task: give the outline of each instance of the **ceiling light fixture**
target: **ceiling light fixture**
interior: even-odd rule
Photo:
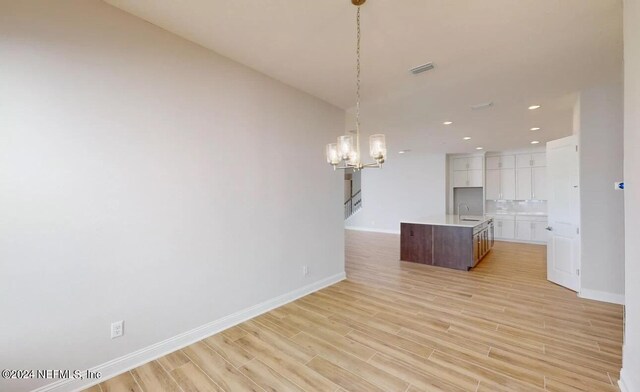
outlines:
[[[403,154],[407,153],[411,151],[410,149],[404,149],[406,150],[401,150],[397,153],[402,154]]]
[[[360,6],[364,4],[367,0],[351,0],[352,4],[357,7],[356,18],[356,120],[355,118],[356,126],[355,141],[353,135],[345,135],[338,137],[337,143],[331,143],[326,145],[326,156],[327,162],[333,166],[334,170],[339,169],[347,169],[360,170],[364,168],[380,168],[384,162],[387,154],[386,143],[384,134],[374,134],[369,137],[369,152],[375,163],[364,164],[361,162],[360,149],[360,77],[361,70],[360,63],[360,42],[361,38],[360,19]],[[344,161],[344,166],[337,166]]]
[[[476,150],[483,150],[483,147],[476,147]]]
[[[533,127],[529,130],[533,131],[537,131],[541,129],[542,128],[537,127]]]
[[[532,143],[530,144],[539,144],[540,142],[535,140],[530,142]]]
[[[445,125],[450,125],[454,123],[451,121],[446,121],[442,123]]]
[[[466,136],[468,137],[463,137],[463,140],[469,140],[472,138],[470,137]]]
[[[530,110],[535,110],[540,108],[542,106],[540,105],[532,105],[527,108]]]

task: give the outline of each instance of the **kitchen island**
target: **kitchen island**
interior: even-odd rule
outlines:
[[[494,230],[493,225],[493,218],[482,216],[440,215],[401,222],[401,260],[462,270],[468,270],[473,267],[489,252],[493,245]]]

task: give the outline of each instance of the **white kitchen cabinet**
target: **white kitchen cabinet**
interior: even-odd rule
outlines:
[[[541,153],[537,153],[531,154],[531,166],[536,167],[545,167],[546,165],[546,153],[542,152]]]
[[[518,168],[517,171],[516,200],[528,200],[532,199],[532,170],[529,166],[525,168]]]
[[[454,171],[453,174],[453,187],[467,187],[468,185],[468,174],[467,170],[463,170],[465,171]]]
[[[516,200],[547,200],[546,181],[546,153],[535,153],[533,154],[520,154],[516,156]]]
[[[533,225],[532,236],[532,240],[538,242],[542,242],[546,243],[548,238],[548,232],[546,229],[548,222],[546,221],[536,221],[538,222],[533,222],[534,226]]]
[[[515,238],[522,241],[533,242],[546,243],[548,234],[546,230],[547,224],[547,217],[525,216],[516,216],[516,232]]]
[[[486,170],[486,181],[485,198],[488,200],[499,200],[501,192],[500,185],[501,178],[500,174],[500,170],[496,169]],[[489,163],[487,159],[487,166]]]
[[[520,154],[516,155],[516,168],[533,167],[542,167],[546,166],[546,153],[542,152],[537,153],[525,154]]]
[[[486,179],[486,192],[485,196],[487,200],[514,200],[516,196],[516,178],[514,168],[508,169],[499,169],[487,170]]]
[[[501,157],[499,156],[492,156],[486,158],[486,169],[489,170],[495,170],[500,169],[500,163]]]
[[[508,217],[498,218],[494,218],[494,233],[495,239],[515,239],[515,222],[514,217],[510,216]]]
[[[483,168],[483,157],[481,156],[474,156],[468,158],[468,169],[471,170],[482,170]]]
[[[503,156],[492,156],[486,158],[486,169],[488,170],[507,169],[511,169],[515,167],[515,155],[505,155]]]
[[[500,169],[501,177],[501,199],[510,200],[514,200],[516,196],[516,181],[515,170],[512,168]]]
[[[532,173],[532,199],[539,200],[548,200],[547,190],[546,171],[546,167],[535,167],[531,169]]]
[[[464,171],[468,170],[468,158],[464,157],[466,158],[455,158],[451,161],[453,161],[453,170],[456,171]]]
[[[482,170],[482,156],[474,156],[472,157],[462,157],[453,159],[453,171],[474,170]]]
[[[533,230],[531,221],[524,221],[516,220],[516,233],[515,238],[519,240],[530,241],[532,238],[532,232]]]
[[[482,187],[483,185],[483,171],[480,169],[475,169],[471,170],[468,170],[468,186],[471,187]]]
[[[451,165],[453,169],[452,180],[453,187],[484,187],[483,156],[470,156],[468,157],[457,157],[451,159]]]
[[[482,170],[466,170],[462,171],[453,171],[453,187],[483,187],[483,179]]]

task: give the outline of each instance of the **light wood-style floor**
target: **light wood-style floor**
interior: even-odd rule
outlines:
[[[348,279],[102,383],[91,391],[400,391],[595,391],[615,391],[621,365],[622,307],[577,298],[576,294],[546,281],[545,246],[498,242],[492,252],[470,273],[398,261],[399,239],[397,235],[346,231]]]

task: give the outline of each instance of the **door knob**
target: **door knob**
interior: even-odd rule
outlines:
[[[552,231],[552,227],[548,226],[545,228],[547,231]]]

